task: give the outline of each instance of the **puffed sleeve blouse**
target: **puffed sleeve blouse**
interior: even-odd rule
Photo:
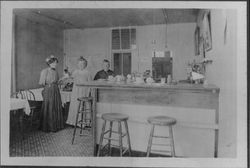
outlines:
[[[47,69],[44,69],[41,71],[39,83],[41,85],[43,85],[55,83],[59,80],[59,76],[57,71],[53,69],[49,68],[45,68]]]

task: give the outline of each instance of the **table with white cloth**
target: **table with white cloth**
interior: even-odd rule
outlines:
[[[24,99],[15,98],[11,98],[10,101],[10,111],[20,112],[19,116],[19,120],[21,129],[22,137],[23,135],[23,120],[24,114],[23,112],[25,112],[25,114],[29,115],[30,113],[30,108],[28,100]],[[23,109],[23,111],[21,110],[19,109]]]
[[[61,90],[60,89],[61,99],[63,110],[63,116],[65,121],[67,120],[69,107],[69,103],[71,100],[71,93],[73,92],[69,91],[65,91]],[[38,88],[36,89],[30,89],[30,92],[31,90],[34,94],[36,102],[37,101],[43,101],[42,92],[42,90],[45,88]]]
[[[60,90],[62,104],[63,108],[67,102],[70,102],[71,98],[71,91],[64,91]],[[30,89],[30,92],[31,90],[34,94],[36,101],[43,101],[42,92],[43,88],[38,88],[36,89]]]
[[[64,107],[66,103],[71,101],[71,93],[73,92],[67,91],[60,91],[62,103],[62,104]]]
[[[16,98],[11,98],[10,105],[10,110],[14,110],[23,109],[26,114],[29,115],[30,113],[30,107],[28,101],[29,100]]]

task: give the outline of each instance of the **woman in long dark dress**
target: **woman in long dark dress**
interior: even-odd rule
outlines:
[[[56,68],[58,61],[57,57],[56,59],[53,55],[46,59],[46,63],[47,63],[49,67],[45,69],[44,68],[41,72],[39,83],[39,84],[44,86],[44,90],[42,91],[43,101],[44,99],[42,106],[40,122],[40,128],[41,130],[47,132],[51,132],[49,131],[55,132],[63,128],[64,128],[64,123],[62,107],[61,97],[57,82],[58,82],[59,78],[58,71],[57,73]]]

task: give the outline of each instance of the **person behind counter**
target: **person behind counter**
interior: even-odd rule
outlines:
[[[41,130],[47,132],[51,132],[49,131],[55,132],[63,128],[64,128],[64,123],[62,105],[60,92],[58,87],[58,83],[59,77],[57,70],[56,72],[56,68],[58,61],[59,60],[52,55],[50,57],[46,59],[46,62],[49,67],[45,69],[44,68],[41,72],[39,83],[41,86],[42,84],[44,88],[42,92],[43,99],[42,110],[41,108],[40,128]]]
[[[66,123],[70,125],[74,125],[77,113],[79,103],[77,99],[77,98],[82,97],[88,97],[90,92],[90,89],[87,87],[78,86],[75,84],[80,84],[85,82],[87,81],[91,81],[91,76],[89,71],[87,69],[86,71],[87,64],[87,60],[81,56],[78,60],[78,69],[73,72],[72,74],[73,80],[74,82],[71,96],[71,100],[69,110],[68,117]]]
[[[103,79],[108,79],[108,76],[114,76],[114,72],[108,68],[110,68],[110,62],[108,60],[104,59],[103,61],[102,68],[103,66],[103,70],[98,71],[95,76],[94,79],[94,80]]]

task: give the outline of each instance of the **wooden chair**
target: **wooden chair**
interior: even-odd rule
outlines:
[[[20,90],[18,94],[18,95],[20,94],[22,99],[24,99],[28,100],[30,107],[30,116],[29,114],[30,120],[29,118],[30,122],[30,128],[32,128],[34,117],[34,115],[35,111],[39,111],[41,107],[41,103],[40,101],[36,101],[35,96],[33,92],[29,90]]]

